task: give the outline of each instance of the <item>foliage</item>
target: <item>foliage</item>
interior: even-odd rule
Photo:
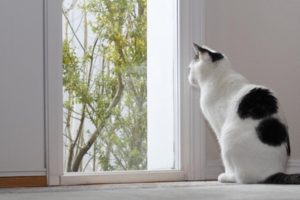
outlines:
[[[146,157],[147,139],[147,109],[146,62],[146,0],[64,0],[64,30],[63,55],[64,113],[64,126],[66,161],[66,171],[88,171],[111,170],[133,170],[146,169],[147,161]],[[77,28],[75,23],[70,16],[80,13],[80,21]],[[80,35],[79,29],[83,30]]]

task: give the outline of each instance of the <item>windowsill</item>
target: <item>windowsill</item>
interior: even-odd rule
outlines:
[[[142,182],[175,181],[181,181],[185,180],[185,175],[184,171],[178,170],[166,170],[148,171],[121,171],[105,172],[83,173],[65,173],[61,178],[61,185],[75,185],[88,184],[119,183],[137,183]]]

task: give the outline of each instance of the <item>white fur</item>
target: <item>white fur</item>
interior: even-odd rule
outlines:
[[[260,120],[245,119],[241,120],[237,113],[237,107],[241,98],[251,90],[256,87],[266,88],[262,86],[252,84],[244,77],[233,70],[229,61],[226,57],[223,59],[214,63],[210,59],[206,52],[202,56],[200,52],[199,59],[191,62],[189,66],[190,70],[189,81],[193,86],[199,87],[201,91],[200,106],[204,115],[208,121],[215,133],[221,148],[221,156],[225,168],[225,172],[219,175],[218,180],[222,182],[253,183],[257,183],[278,172],[284,172],[285,170],[288,157],[286,152],[286,148],[284,144],[278,147],[270,146],[262,143],[257,136],[255,130]],[[277,114],[272,116],[279,119],[284,123],[282,114]]]

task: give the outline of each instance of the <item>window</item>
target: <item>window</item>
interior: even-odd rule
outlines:
[[[154,29],[160,28],[162,34],[170,33],[162,27],[165,27],[175,31],[174,26],[176,19],[173,14],[176,1],[162,2],[139,0],[121,0],[117,1],[105,0],[63,0],[63,66],[64,118],[65,172],[83,172],[170,169],[176,169],[175,165],[174,124],[174,105],[173,72],[175,63],[174,50],[176,46],[175,34],[171,34],[167,37],[158,35]],[[147,12],[147,3],[154,7],[161,3],[167,13]],[[165,55],[163,61],[159,55]],[[164,120],[160,119],[163,114],[165,116]],[[168,17],[162,20],[164,16]]]
[[[147,43],[146,39],[147,23],[147,1],[127,0],[116,1],[104,0],[64,0],[63,5],[63,57],[64,75],[63,79],[64,89],[64,114],[65,170],[69,172],[75,172],[141,170],[147,169],[147,62]]]

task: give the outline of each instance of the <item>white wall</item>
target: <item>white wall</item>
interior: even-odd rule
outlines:
[[[24,1],[14,0],[0,0],[0,23],[1,27],[0,36],[0,91],[1,95],[0,100],[0,176],[5,176],[38,175],[45,174],[44,118],[43,63],[43,1],[39,0],[28,0]]]
[[[231,60],[235,67],[235,69],[247,77],[251,82],[265,85],[275,90],[286,114],[289,126],[292,154],[292,159],[300,159],[300,125],[299,121],[300,109],[300,88],[299,90],[300,81],[300,1],[296,0],[249,0],[245,1],[237,0],[206,0],[206,31],[205,36],[206,44],[225,53]],[[218,147],[214,138],[209,133],[208,140],[208,155],[209,159],[214,159],[218,158]]]

